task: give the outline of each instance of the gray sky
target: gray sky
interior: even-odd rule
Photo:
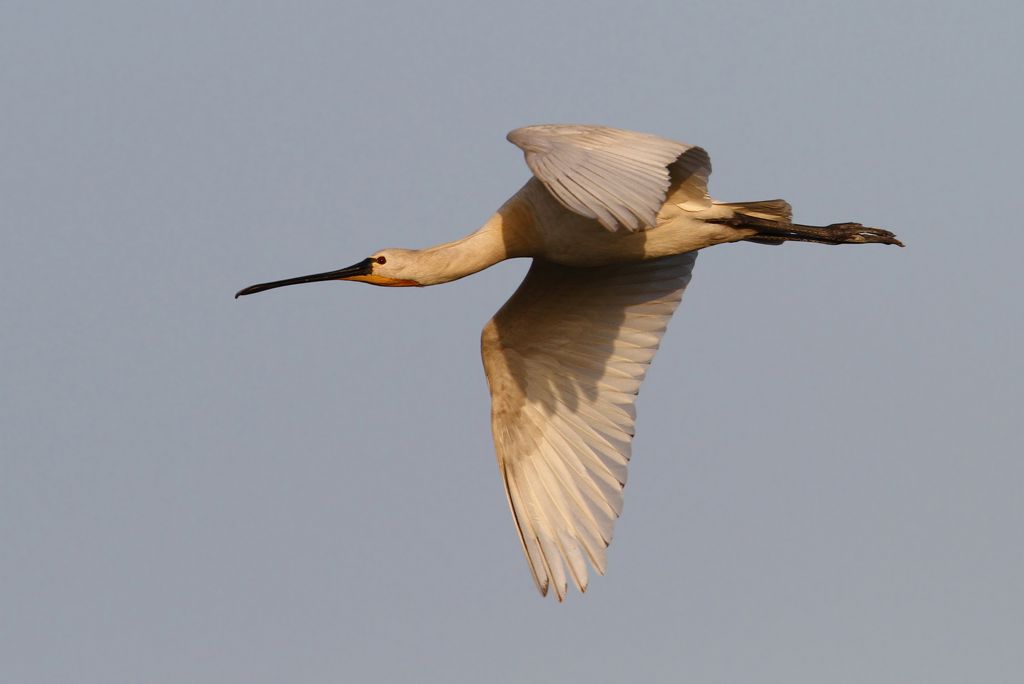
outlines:
[[[1020,181],[1024,100],[1020,2],[685,2],[345,3],[135,2],[0,4],[0,378],[0,679],[4,682],[638,681],[653,682],[1019,682],[1024,674],[1024,487]],[[514,261],[445,287],[395,291],[342,283],[290,288],[234,302],[231,294],[249,283],[345,266],[384,246],[421,247],[472,231],[528,178],[520,153],[503,139],[513,126],[579,121],[645,130],[707,147],[715,164],[710,191],[721,200],[789,199],[803,222],[854,220],[895,229],[908,248],[728,245],[705,251],[643,391],[626,504],[604,576],[561,606],[536,594],[510,518],[490,442],[487,392],[478,357],[479,329],[513,290],[528,264]]]

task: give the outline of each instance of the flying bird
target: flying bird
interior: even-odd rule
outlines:
[[[477,230],[461,239],[420,250],[388,248],[338,270],[254,285],[237,292],[236,297],[294,284],[345,279],[388,287],[427,286],[459,280],[509,258],[530,257],[533,263],[521,285],[482,330],[481,353],[492,400],[492,434],[510,508],[535,584],[543,596],[552,588],[561,602],[570,580],[582,592],[588,587],[588,565],[603,575],[614,523],[620,513],[634,428],[636,395],[667,326],[690,279],[698,250],[722,243],[745,241],[775,245],[790,241],[842,244],[878,243],[903,246],[890,231],[848,222],[819,226],[792,223],[790,205],[783,200],[718,203],[706,191],[712,164],[705,149],[643,133],[588,125],[536,125],[513,130],[506,138],[523,151],[532,177]]]

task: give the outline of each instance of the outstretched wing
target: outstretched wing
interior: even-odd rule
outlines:
[[[539,125],[515,129],[506,138],[524,151],[527,165],[558,201],[571,211],[595,220],[612,232],[621,227],[633,231],[654,227],[657,215],[666,198],[670,183],[668,166],[687,150],[696,150],[706,160],[707,154],[699,148],[648,134],[597,126],[569,125]]]
[[[614,522],[620,513],[634,427],[636,395],[668,323],[690,279],[696,252],[649,261],[592,268],[570,268],[535,259],[522,285],[482,331],[482,357],[492,396],[492,429],[498,459],[513,516],[538,589],[545,595],[552,583],[559,601],[565,597],[568,574],[581,592],[589,582],[585,557],[599,574],[603,574]]]

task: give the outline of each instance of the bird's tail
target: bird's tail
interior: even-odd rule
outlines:
[[[717,203],[732,210],[735,221],[745,227],[755,227],[748,224],[767,227],[791,225],[792,209],[789,203],[781,199],[730,203]],[[773,237],[758,235],[747,239],[747,241],[756,242],[761,244],[780,245],[786,240],[782,237]]]
[[[893,233],[883,229],[863,226],[862,224],[849,222],[831,224],[827,226],[814,226],[792,223],[792,211],[788,202],[780,199],[773,200],[716,204],[732,209],[732,217],[725,219],[714,219],[713,222],[721,222],[733,227],[757,230],[757,234],[744,240],[763,244],[778,245],[788,241],[799,241],[832,244],[882,243],[903,246]]]
[[[736,215],[779,223],[790,224],[792,216],[792,209],[789,203],[781,199],[728,203],[715,203],[721,206],[732,209]]]

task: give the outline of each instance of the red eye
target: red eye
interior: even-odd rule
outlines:
[[[376,263],[380,264],[382,265],[386,263],[386,258],[383,256],[378,256],[376,259]]]

